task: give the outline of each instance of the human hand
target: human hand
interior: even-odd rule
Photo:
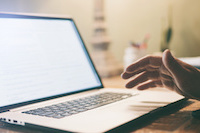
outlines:
[[[122,78],[125,79],[134,78],[126,84],[126,88],[132,88],[136,86],[138,90],[143,90],[155,87],[165,87],[178,93],[188,98],[191,98],[200,100],[200,71],[196,68],[172,56],[169,50],[165,50],[162,57],[160,56],[148,56],[144,57],[127,67],[125,71],[122,75]]]

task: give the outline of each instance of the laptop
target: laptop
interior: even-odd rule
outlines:
[[[134,120],[156,109],[183,99],[183,97],[171,91],[146,91],[138,92],[134,90],[111,88],[104,88],[100,78],[97,72],[74,22],[72,18],[14,14],[4,13],[0,13],[0,89],[0,119],[4,122],[24,126],[32,126],[59,131],[80,132],[106,132],[126,123]]]

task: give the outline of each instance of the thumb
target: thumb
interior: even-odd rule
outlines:
[[[169,50],[165,50],[163,53],[162,61],[165,67],[172,75],[175,79],[178,79],[183,78],[184,74],[183,76],[184,72],[184,69],[178,61],[178,59],[176,59],[176,58],[172,56],[171,52]]]

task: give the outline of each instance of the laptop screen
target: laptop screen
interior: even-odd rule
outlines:
[[[37,17],[29,18],[17,17],[13,18],[9,17],[0,17],[0,94],[1,96],[0,107],[49,97],[81,91],[103,86],[95,70],[84,45],[72,19],[62,19]]]

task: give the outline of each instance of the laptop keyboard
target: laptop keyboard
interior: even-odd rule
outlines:
[[[105,92],[107,93],[102,93],[95,95],[82,98],[74,100],[56,104],[35,109],[23,112],[22,113],[28,114],[41,116],[48,117],[57,118],[57,119],[61,118],[75,114],[89,110],[105,105],[121,100],[128,98],[132,96],[133,95],[125,93],[121,93]]]

